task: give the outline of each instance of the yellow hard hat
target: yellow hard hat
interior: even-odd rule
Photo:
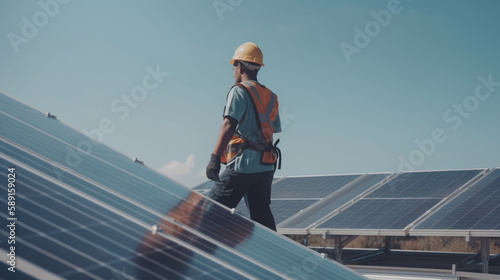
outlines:
[[[233,58],[228,63],[233,64],[235,60],[244,61],[261,65],[259,66],[264,66],[263,61],[263,56],[261,51],[257,45],[253,43],[249,42],[248,42],[239,46],[236,50],[233,56]]]

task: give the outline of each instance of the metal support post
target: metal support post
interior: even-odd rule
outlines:
[[[340,236],[335,236],[334,241],[334,250],[337,262],[342,263],[342,244],[342,240]]]
[[[385,244],[384,253],[388,255],[392,254],[391,253],[392,241],[392,237],[390,236],[386,236],[385,239]]]
[[[488,273],[489,269],[488,264],[489,264],[490,254],[490,239],[486,237],[482,237],[484,238],[481,238],[481,250],[482,268],[482,272],[484,273]]]
[[[305,235],[302,240],[302,242],[301,242],[303,246],[308,247],[308,236],[310,235]]]

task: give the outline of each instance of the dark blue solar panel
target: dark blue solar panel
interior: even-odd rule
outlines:
[[[415,229],[450,229],[473,230],[500,230],[500,169],[497,168],[458,196],[445,205],[418,225]]]
[[[273,198],[322,198],[344,186],[362,175],[336,175],[334,176],[325,176],[303,177],[290,177],[277,181],[273,184],[272,195]]]
[[[451,171],[441,171],[419,172],[406,172],[402,173],[388,183],[372,193],[367,197],[371,198],[403,198],[418,197],[439,198],[443,198],[447,196],[483,171],[484,170],[455,170]]]
[[[314,278],[363,279],[353,273],[289,240],[267,230],[238,215],[232,215],[229,210],[172,181],[143,165],[137,163],[102,144],[98,144],[54,119],[46,118],[43,114],[0,93],[0,122],[2,126],[0,133],[0,165],[3,170],[14,166],[19,177],[16,194],[19,198],[17,212],[20,229],[17,236],[24,258],[42,270],[69,279],[94,278],[114,279],[117,275],[130,276],[142,279],[183,278],[190,277],[194,279],[234,279],[249,278],[276,279],[305,273]],[[6,209],[7,199],[3,195],[0,200],[2,208]],[[8,173],[2,172],[0,179],[6,182]],[[0,190],[6,193],[8,188],[2,183]],[[7,219],[6,212],[0,212],[0,216]],[[24,270],[33,277],[34,271]],[[159,229],[154,234],[153,225]],[[6,235],[5,228],[1,232]]]
[[[90,154],[76,148],[80,147],[85,150],[79,143],[93,143],[91,139],[69,128],[58,121],[46,117],[42,114],[33,110],[17,108],[14,112],[23,111],[26,115],[24,120],[15,120],[0,112],[0,121],[8,133],[1,136],[7,140],[57,164],[60,167],[54,167],[51,172],[59,179],[64,181],[69,174],[75,171],[86,178],[92,178],[92,184],[100,184],[133,200],[161,213],[165,213],[166,200],[179,199],[185,197],[190,193],[188,189],[175,187],[177,184],[145,166],[134,162],[130,159],[108,148],[102,144],[94,144]],[[8,152],[11,148],[4,145],[6,152],[17,158],[19,152]],[[58,139],[51,135],[63,135],[66,130],[69,136],[62,139]],[[1,103],[0,109],[4,109],[5,104]],[[37,126],[32,127],[30,123]]]
[[[370,229],[391,229],[400,230],[404,229],[446,197],[472,179],[484,170],[459,170],[457,171],[404,172],[400,174],[357,202],[317,227],[322,228]]]
[[[275,221],[277,225],[296,213],[297,213],[318,201],[316,200],[289,200],[285,199],[281,200],[276,200],[272,199],[271,202],[271,208]],[[251,217],[249,211],[246,205],[243,200],[238,204],[236,209],[239,213],[247,217]]]
[[[203,256],[171,240],[164,240],[179,247],[174,250],[162,250],[161,257],[166,261],[176,262],[176,268],[161,264],[154,268],[148,267],[154,265],[147,256],[149,251],[154,251],[154,246],[144,244],[155,240],[148,236],[149,229],[109,209],[75,194],[55,183],[17,166],[15,170],[16,178],[16,207],[15,211],[16,225],[16,243],[19,256],[65,279],[88,278],[100,278],[112,279],[114,274],[119,275],[124,272],[129,275],[143,279],[179,278],[183,277],[204,278],[206,272],[214,273],[214,279],[221,278],[230,279],[242,276]],[[17,165],[0,158],[0,169],[6,170]],[[4,195],[0,199],[2,205],[7,209],[7,199]],[[6,172],[1,172],[0,178],[3,182],[7,181]],[[7,213],[0,212],[1,218],[8,219]],[[187,235],[178,237],[189,242]],[[6,186],[2,184],[1,190],[6,193]],[[217,247],[212,244],[212,250]],[[210,250],[208,245],[204,250]],[[161,271],[160,275],[154,271]]]
[[[330,202],[314,212],[303,212],[304,218],[293,218],[298,220],[298,222],[291,221],[289,223],[282,225],[282,227],[301,228],[305,228],[310,226],[317,221],[334,211],[360,194],[376,184],[386,178],[390,174],[367,174],[363,179],[354,186],[345,192],[340,195]]]
[[[276,225],[280,223],[326,196],[339,189],[362,175],[335,175],[333,176],[292,177],[282,178],[275,178],[272,188],[272,195],[271,208],[275,219]],[[242,200],[239,204],[236,209],[239,213],[247,217],[251,217],[245,203]],[[214,182],[206,182],[195,187],[194,189],[200,191],[212,188]]]
[[[439,201],[439,199],[363,199],[355,204],[355,206],[350,207],[318,226],[318,228],[356,229],[403,229]]]

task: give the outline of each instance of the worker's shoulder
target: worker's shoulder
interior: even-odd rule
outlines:
[[[227,98],[227,102],[234,105],[239,104],[241,104],[237,106],[245,106],[242,104],[250,103],[251,99],[250,95],[246,92],[246,89],[240,87],[235,85],[231,89],[228,94]]]
[[[232,88],[230,92],[230,94],[238,97],[246,98],[248,95],[246,88],[243,85],[239,84],[235,84]]]
[[[233,89],[237,88],[239,92],[247,92],[247,88],[248,86],[252,87],[253,86],[258,85],[257,89],[260,87],[270,90],[272,93],[272,90],[265,85],[255,81],[251,81],[250,83],[245,83],[247,84],[242,83],[238,83],[233,86]]]

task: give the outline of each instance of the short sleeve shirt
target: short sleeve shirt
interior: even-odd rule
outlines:
[[[251,96],[245,89],[235,86],[230,91],[228,95],[226,105],[224,111],[224,117],[228,116],[233,118],[238,121],[236,132],[244,138],[252,142],[257,142],[260,129],[257,120],[256,110]],[[234,170],[241,173],[254,173],[270,171],[274,169],[274,165],[264,165],[260,162],[262,154],[259,151],[251,149],[245,149],[241,154],[235,157],[229,164],[234,164]],[[274,133],[281,132],[281,125],[278,111],[277,116],[271,125],[272,125]]]

